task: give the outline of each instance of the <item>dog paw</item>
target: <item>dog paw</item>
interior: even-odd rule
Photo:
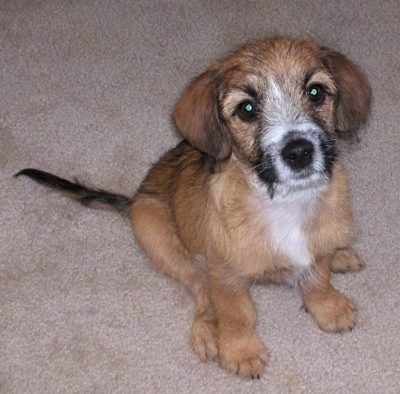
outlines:
[[[307,303],[305,306],[306,311],[310,313],[321,330],[328,332],[342,332],[352,330],[356,324],[357,319],[356,314],[356,305],[350,300],[336,290],[332,290],[329,294],[315,302],[315,301]]]
[[[199,357],[203,362],[214,359],[218,356],[218,350],[216,340],[216,332],[215,323],[211,320],[203,316],[198,316],[193,324],[191,331],[191,340],[194,350]]]
[[[349,271],[353,272],[357,272],[362,270],[366,265],[365,263],[357,254],[352,248],[344,248],[336,251],[336,252],[332,260],[331,267],[331,271],[337,273],[344,273]]]
[[[256,335],[254,333],[248,337],[232,338],[228,339],[226,338],[219,341],[219,362],[222,367],[230,372],[244,377],[259,378],[263,372],[268,361],[268,355],[266,350]]]

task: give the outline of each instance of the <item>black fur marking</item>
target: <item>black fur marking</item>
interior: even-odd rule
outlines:
[[[325,171],[330,177],[332,174],[332,168],[337,156],[335,144],[333,140],[327,137],[325,138],[321,138],[320,144],[323,154]]]
[[[259,178],[267,185],[269,192],[271,198],[273,198],[275,185],[278,179],[277,176],[273,161],[270,155],[266,153],[261,153],[259,157],[258,161],[254,167]]]
[[[32,179],[41,184],[59,191],[76,200],[85,206],[95,208],[106,207],[111,208],[122,214],[127,215],[131,204],[131,199],[125,196],[108,192],[101,189],[94,189],[84,186],[77,182],[74,183],[49,173],[35,169],[25,169],[14,175],[17,177],[23,175],[27,176]]]
[[[316,68],[314,68],[310,70],[306,73],[303,83],[303,90],[306,91],[307,89],[307,85],[312,76],[313,76],[318,69]]]
[[[260,103],[262,100],[262,96],[257,92],[255,88],[254,88],[250,85],[246,85],[242,87],[243,91],[251,97],[258,103]]]

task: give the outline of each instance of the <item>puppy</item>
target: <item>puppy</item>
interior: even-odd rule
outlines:
[[[321,329],[328,332],[340,332],[353,329],[356,322],[356,305],[330,285],[330,272],[359,271],[365,264],[350,247],[353,231],[346,178],[336,150],[336,138],[351,136],[365,123],[369,111],[371,94],[369,84],[362,70],[343,55],[310,42],[280,37],[275,37],[248,44],[222,60],[216,62],[188,86],[174,107],[173,115],[178,129],[185,138],[177,147],[166,153],[150,171],[133,198],[127,197],[89,188],[34,169],[24,169],[16,175],[26,175],[48,186],[58,189],[88,206],[108,206],[130,217],[137,241],[157,267],[189,289],[195,301],[196,315],[191,331],[191,339],[194,350],[203,361],[217,358],[221,366],[231,372],[247,377],[259,377],[268,361],[268,353],[254,331],[256,315],[249,293],[249,285],[255,281],[284,282],[298,287],[306,309]]]

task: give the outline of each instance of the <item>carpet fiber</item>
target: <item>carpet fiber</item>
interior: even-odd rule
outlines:
[[[399,132],[400,96],[400,3],[396,0],[318,0],[302,1],[119,0],[3,0],[0,4],[0,393],[400,393],[400,296],[399,285],[400,155]],[[184,289],[154,269],[135,243],[127,220],[111,213],[87,209],[29,180],[13,178],[13,174],[25,167],[34,167],[122,193],[133,194],[152,163],[180,139],[171,122],[171,108],[185,85],[212,61],[252,39],[275,34],[317,39],[324,45],[343,52],[363,67],[368,75],[374,92],[373,112],[359,145],[340,145],[351,184],[351,197],[359,235],[354,246],[368,264],[363,273],[333,276],[334,285],[358,304],[358,324],[353,332],[340,335],[322,333],[302,309],[299,295],[287,286],[255,285],[251,291],[258,311],[257,332],[271,354],[270,364],[260,381],[246,380],[226,373],[215,363],[201,363],[190,347],[189,332],[194,314],[194,304]]]

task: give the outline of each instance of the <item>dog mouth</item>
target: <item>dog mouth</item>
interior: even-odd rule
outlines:
[[[332,169],[336,156],[334,141],[325,135],[325,133],[318,131],[310,132],[290,132],[283,138],[277,142],[272,142],[260,147],[258,162],[255,167],[258,176],[263,183],[267,185],[271,198],[278,189],[285,190],[286,193],[292,191],[302,189],[313,188],[325,182],[329,181],[332,173]]]

